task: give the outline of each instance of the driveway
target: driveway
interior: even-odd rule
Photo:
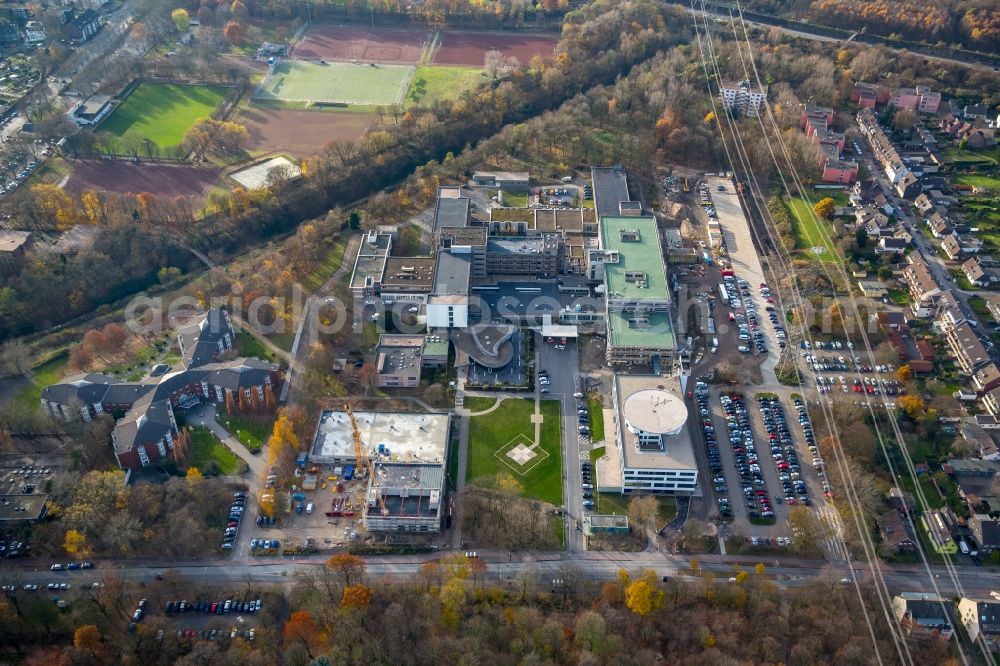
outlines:
[[[257,496],[266,468],[266,462],[262,455],[255,455],[251,453],[223,427],[216,420],[215,405],[204,404],[187,411],[187,423],[201,425],[206,427],[249,466],[250,472],[243,480],[248,485],[248,498],[233,553],[234,559],[244,559],[250,557],[249,543],[255,529],[259,506]]]
[[[581,460],[589,460],[590,438],[581,439],[577,425],[577,399],[572,395],[579,390],[581,382],[578,359],[578,349],[576,340],[569,339],[564,350],[557,350],[554,344],[547,344],[538,334],[536,347],[537,371],[547,370],[550,381],[548,394],[539,393],[541,388],[536,382],[536,396],[540,399],[553,399],[561,401],[563,474],[564,502],[567,525],[567,552],[577,552],[585,550],[583,533],[576,528],[577,521],[581,521],[584,515],[580,466]]]

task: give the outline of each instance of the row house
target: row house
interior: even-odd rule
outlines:
[[[858,162],[841,158],[845,143],[845,135],[831,130],[829,126],[833,120],[833,109],[821,107],[808,103],[802,108],[801,125],[806,134],[813,142],[824,182],[847,184],[856,181],[858,173]]]
[[[967,322],[963,322],[957,325],[945,328],[945,339],[962,372],[967,376],[972,377],[977,369],[993,361],[989,352],[973,327]]]
[[[932,213],[935,209],[934,203],[927,194],[922,192],[914,200],[914,206],[921,215],[926,216]]]
[[[936,304],[938,299],[942,292],[927,262],[919,252],[914,252],[907,256],[908,264],[902,271],[902,280],[907,286],[913,302],[911,308],[913,315],[919,318],[926,318],[931,316],[937,311]]]
[[[984,296],[987,311],[988,311],[995,324],[1000,324],[1000,294],[993,293],[995,294],[988,294]]]
[[[883,170],[890,181],[894,186],[905,174],[909,173],[908,168],[889,137],[885,134],[872,110],[864,107],[858,112],[857,119],[860,130],[865,136],[876,161]]]
[[[268,392],[275,395],[283,378],[278,365],[251,358],[242,358],[223,361],[218,358],[231,349],[235,336],[227,314],[214,308],[177,332],[182,355],[181,369],[158,377],[150,377],[140,382],[121,382],[113,377],[97,374],[81,374],[44,388],[41,394],[42,407],[50,414],[65,420],[91,420],[103,414],[120,415],[112,433],[112,445],[119,464],[123,469],[139,470],[168,456],[178,432],[174,409],[190,407],[203,402],[223,405],[229,395],[236,404],[265,404]]]

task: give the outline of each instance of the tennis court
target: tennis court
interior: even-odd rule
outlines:
[[[392,105],[400,102],[408,86],[413,73],[413,67],[409,66],[335,62],[319,63],[296,61],[285,61],[277,64],[258,89],[257,98],[298,102],[316,102],[361,105]]]

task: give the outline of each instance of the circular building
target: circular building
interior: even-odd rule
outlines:
[[[658,440],[662,436],[678,435],[686,423],[688,411],[683,401],[673,393],[660,389],[642,389],[628,396],[623,403],[622,413],[626,428],[639,438],[640,444],[647,440]]]

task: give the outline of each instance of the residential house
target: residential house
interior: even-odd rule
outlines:
[[[990,107],[988,105],[980,103],[978,104],[966,105],[962,112],[962,117],[967,120],[987,120],[992,115]]]
[[[954,631],[952,625],[948,608],[951,602],[934,594],[903,592],[893,598],[892,604],[896,618],[907,634],[919,639],[939,634],[949,641]]]
[[[0,258],[7,257],[14,259],[20,259],[30,250],[33,244],[30,231],[6,230],[0,230]]]
[[[964,597],[959,600],[957,609],[959,618],[968,635],[970,642],[975,643],[982,637],[991,652],[1000,651],[1000,602],[993,600],[980,600]]]
[[[891,509],[877,517],[877,521],[881,538],[881,550],[883,554],[892,555],[903,552],[913,552],[917,550],[917,545],[907,530],[899,512],[895,509]]]
[[[212,309],[177,331],[181,354],[180,369],[136,382],[122,382],[113,377],[97,374],[76,375],[43,389],[41,395],[43,409],[54,416],[68,420],[79,419],[89,421],[103,414],[121,415],[112,432],[113,449],[120,468],[137,471],[171,455],[178,430],[174,409],[185,409],[202,402],[225,404],[228,398],[241,407],[262,406],[274,398],[282,377],[278,365],[251,358],[220,360],[222,354],[231,350],[236,337],[228,316],[223,310]]]
[[[996,550],[1000,549],[1000,521],[986,514],[980,513],[974,513],[968,522],[974,540],[981,555],[987,555]]]
[[[914,200],[914,204],[917,210],[920,214],[925,216],[930,214],[934,209],[934,204],[926,193],[920,193]]]
[[[865,297],[877,299],[884,297],[887,293],[887,289],[878,279],[858,280],[858,288]]]
[[[927,219],[926,223],[934,238],[939,239],[943,239],[954,234],[954,228],[949,219],[937,212],[935,212]]]
[[[100,14],[92,9],[87,9],[64,23],[63,30],[67,37],[76,42],[85,42],[96,36],[103,26],[103,20]]]
[[[912,512],[916,507],[916,502],[912,493],[901,489],[894,485],[890,490],[887,496],[888,501],[897,512]]]
[[[956,260],[965,255],[976,254],[982,249],[983,241],[976,237],[969,234],[959,234],[955,233],[943,239],[941,247],[950,260]]]
[[[987,309],[995,323],[1000,323],[1000,294],[988,294],[984,296]]]
[[[958,487],[960,497],[964,500],[973,514],[994,514],[1000,510],[1000,462],[991,461],[974,458],[951,458],[941,468],[947,473],[953,477]]]
[[[970,422],[963,422],[958,429],[964,443],[965,450],[973,452],[984,460],[996,461],[1000,459],[1000,448],[992,435],[987,430],[976,423]]]
[[[903,254],[908,246],[907,240],[894,237],[886,237],[882,236],[879,240],[876,250],[877,253]]]
[[[1000,419],[1000,387],[996,387],[982,396],[982,404],[992,418]],[[1000,423],[998,423],[996,427],[1000,430]],[[984,415],[976,415],[979,416],[986,416]]]
[[[993,257],[981,256],[975,256],[962,263],[961,270],[968,280],[973,286],[984,288],[1000,283],[1000,262],[997,262]]]

